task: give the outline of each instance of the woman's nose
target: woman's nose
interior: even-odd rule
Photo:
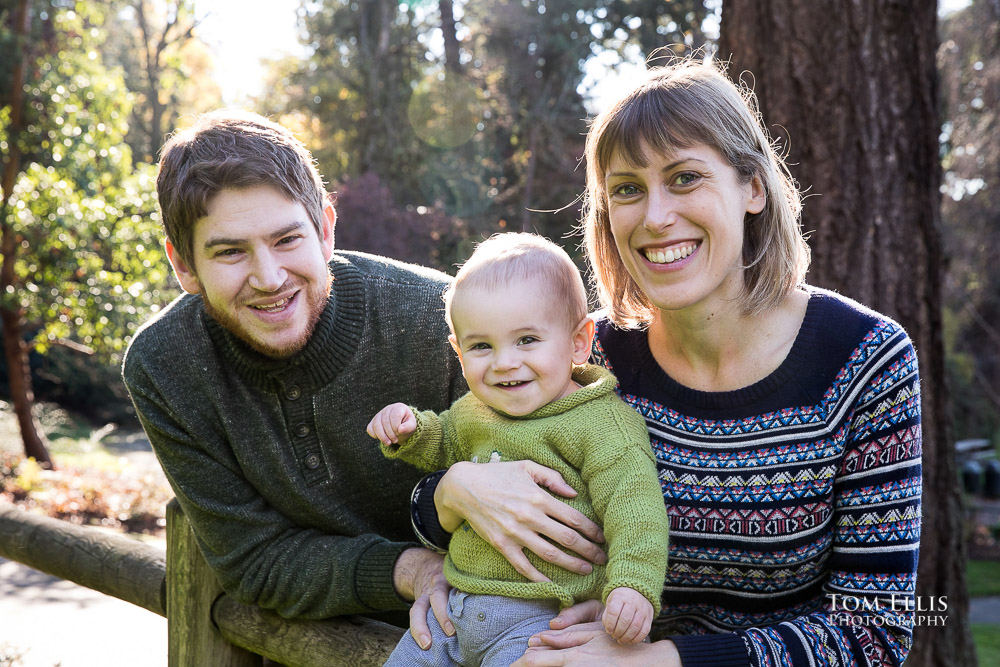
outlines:
[[[643,222],[643,226],[652,233],[661,234],[678,220],[676,208],[676,201],[672,197],[653,188],[648,196]]]

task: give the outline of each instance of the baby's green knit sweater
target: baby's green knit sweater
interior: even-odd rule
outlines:
[[[524,599],[558,599],[562,608],[583,600],[598,598],[604,602],[612,589],[627,586],[646,596],[658,615],[667,559],[667,517],[644,419],[615,395],[616,378],[605,369],[590,365],[575,369],[573,376],[582,388],[523,417],[510,417],[491,409],[469,392],[441,414],[414,411],[418,422],[417,431],[401,445],[382,448],[387,457],[399,458],[427,471],[438,470],[463,460],[483,463],[529,459],[559,472],[578,493],[577,497],[563,500],[602,526],[606,537],[607,565],[596,565],[590,575],[571,573],[527,553],[529,559],[551,582],[532,582],[518,573],[496,549],[477,535],[466,522],[452,536],[444,572],[450,585],[467,593],[499,595]]]

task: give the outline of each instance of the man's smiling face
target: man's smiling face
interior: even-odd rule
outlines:
[[[202,294],[207,312],[228,330],[261,353],[274,358],[285,358],[301,350],[308,341],[329,297],[331,280],[327,262],[332,258],[334,217],[331,207],[325,215],[321,239],[303,206],[270,186],[258,186],[240,190],[224,189],[210,200],[207,215],[196,221],[193,237],[193,266],[187,266],[168,240],[168,255],[185,292]]]

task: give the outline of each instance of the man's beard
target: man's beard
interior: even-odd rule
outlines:
[[[307,282],[304,289],[300,289],[296,298],[305,298],[305,304],[299,304],[306,308],[308,315],[305,328],[295,340],[276,347],[270,345],[250,335],[237,317],[228,310],[218,309],[206,298],[202,298],[206,312],[224,328],[259,353],[270,358],[285,359],[302,350],[310,339],[328,301],[332,287],[333,275],[328,271],[323,285]],[[287,286],[283,286],[278,292],[285,290]]]

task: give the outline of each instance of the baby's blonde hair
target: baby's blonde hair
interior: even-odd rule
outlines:
[[[536,279],[551,289],[551,293],[557,304],[563,307],[567,325],[573,329],[586,317],[588,310],[588,300],[585,286],[579,271],[564,249],[552,242],[538,235],[526,233],[505,233],[495,235],[478,245],[472,256],[461,267],[454,282],[444,294],[446,318],[453,334],[455,329],[452,317],[452,307],[456,294],[462,289],[479,288],[491,290],[506,289],[513,282],[527,278]]]

